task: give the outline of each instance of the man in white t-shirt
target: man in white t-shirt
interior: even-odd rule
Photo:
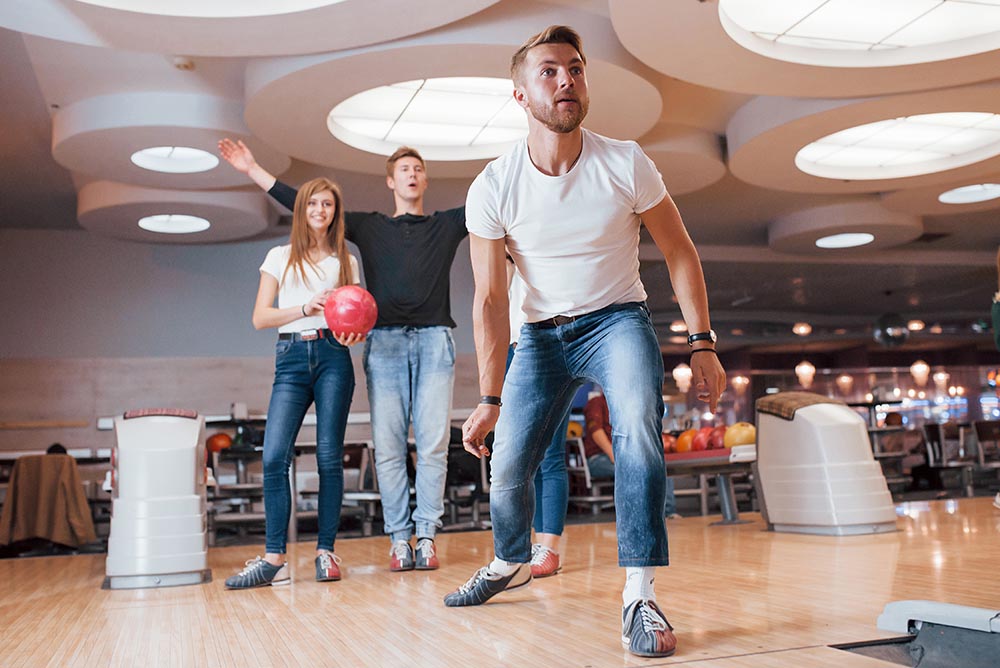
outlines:
[[[462,429],[466,449],[479,457],[489,454],[484,437],[496,427],[492,461],[491,510],[496,558],[445,599],[446,606],[479,605],[502,591],[530,583],[530,481],[562,415],[580,383],[590,379],[602,386],[608,401],[613,432],[619,565],[626,568],[622,642],[633,654],[667,657],[677,645],[670,626],[654,600],[654,568],[669,563],[663,514],[665,474],[661,437],[663,364],[639,275],[639,226],[644,224],[666,259],[676,297],[691,335],[691,365],[701,395],[714,411],[726,377],[715,353],[700,259],[654,165],[636,143],[604,138],[580,127],[589,103],[584,58],[578,35],[570,28],[555,25],[530,39],[513,57],[511,67],[515,99],[527,112],[529,137],[486,167],[469,190],[466,215],[476,287],[473,316],[483,398]],[[525,284],[525,324],[505,382],[503,370],[509,334],[505,247]]]

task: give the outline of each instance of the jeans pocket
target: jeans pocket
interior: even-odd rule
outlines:
[[[284,355],[290,350],[292,345],[292,341],[288,340],[279,340],[276,342],[275,351],[276,358]]]
[[[445,331],[447,356],[449,362],[451,366],[454,366],[456,359],[455,346],[452,331],[449,329]]]

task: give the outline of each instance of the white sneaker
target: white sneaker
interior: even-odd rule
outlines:
[[[1000,493],[998,493],[994,499],[993,502],[994,507],[1000,509]]]

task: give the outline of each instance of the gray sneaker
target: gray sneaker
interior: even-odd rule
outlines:
[[[271,585],[275,586],[289,584],[290,580],[287,563],[280,566],[273,565],[258,556],[245,562],[245,567],[241,572],[226,579],[225,583],[226,589],[244,589]]]
[[[458,607],[476,605],[480,605],[501,592],[527,585],[531,582],[532,576],[529,564],[520,564],[514,572],[506,577],[493,572],[487,567],[480,568],[466,583],[444,598],[445,605],[449,607]]]
[[[640,599],[633,602],[623,610],[622,645],[633,654],[645,657],[666,657],[672,655],[676,648],[677,641],[672,627],[653,600]]]

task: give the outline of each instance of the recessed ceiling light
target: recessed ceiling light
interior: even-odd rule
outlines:
[[[158,233],[173,234],[189,234],[204,231],[210,227],[209,221],[199,217],[181,214],[161,214],[141,218],[138,222],[139,227],[145,230]]]
[[[1000,154],[1000,115],[986,112],[950,112],[918,115],[885,120],[849,128],[824,137],[800,149],[795,158],[796,167],[803,172],[819,177],[835,179],[864,180],[900,178],[933,173],[956,168],[984,160]]]
[[[907,322],[907,329],[911,331],[922,331],[925,327],[925,323],[921,320],[917,319],[914,319]]]
[[[936,61],[994,50],[1000,40],[1000,3],[990,0],[844,0],[719,0],[720,23],[731,38],[745,48],[769,57],[797,63],[838,67],[878,67]]]
[[[676,320],[672,321],[669,327],[670,331],[675,332],[682,332],[687,331],[686,323],[682,320]]]
[[[862,246],[873,242],[875,237],[869,233],[840,233],[819,238],[815,241],[815,245],[820,248],[829,249],[836,249],[856,247]]]
[[[800,336],[807,336],[812,332],[812,328],[810,324],[805,322],[798,322],[793,325],[792,330],[796,334]]]
[[[118,10],[165,16],[176,16],[210,18],[228,18],[271,15],[298,12],[336,4],[344,0],[254,0],[246,2],[235,2],[231,0],[171,0],[167,3],[162,0],[78,0],[85,3]]]
[[[148,170],[167,173],[192,173],[208,171],[216,167],[220,160],[213,154],[200,149],[178,146],[161,146],[142,149],[132,154],[131,160],[135,165]]]
[[[327,119],[328,130],[340,140],[358,149],[377,154],[390,155],[402,144],[417,147],[428,160],[467,160],[491,158],[502,154],[514,143],[527,135],[527,123],[525,112],[512,98],[513,84],[509,79],[470,77],[454,77],[408,81],[371,89],[355,95],[334,107]]]
[[[985,183],[954,188],[939,195],[938,199],[941,203],[950,204],[963,204],[987,201],[993,199],[1000,198],[1000,184],[990,183]]]

